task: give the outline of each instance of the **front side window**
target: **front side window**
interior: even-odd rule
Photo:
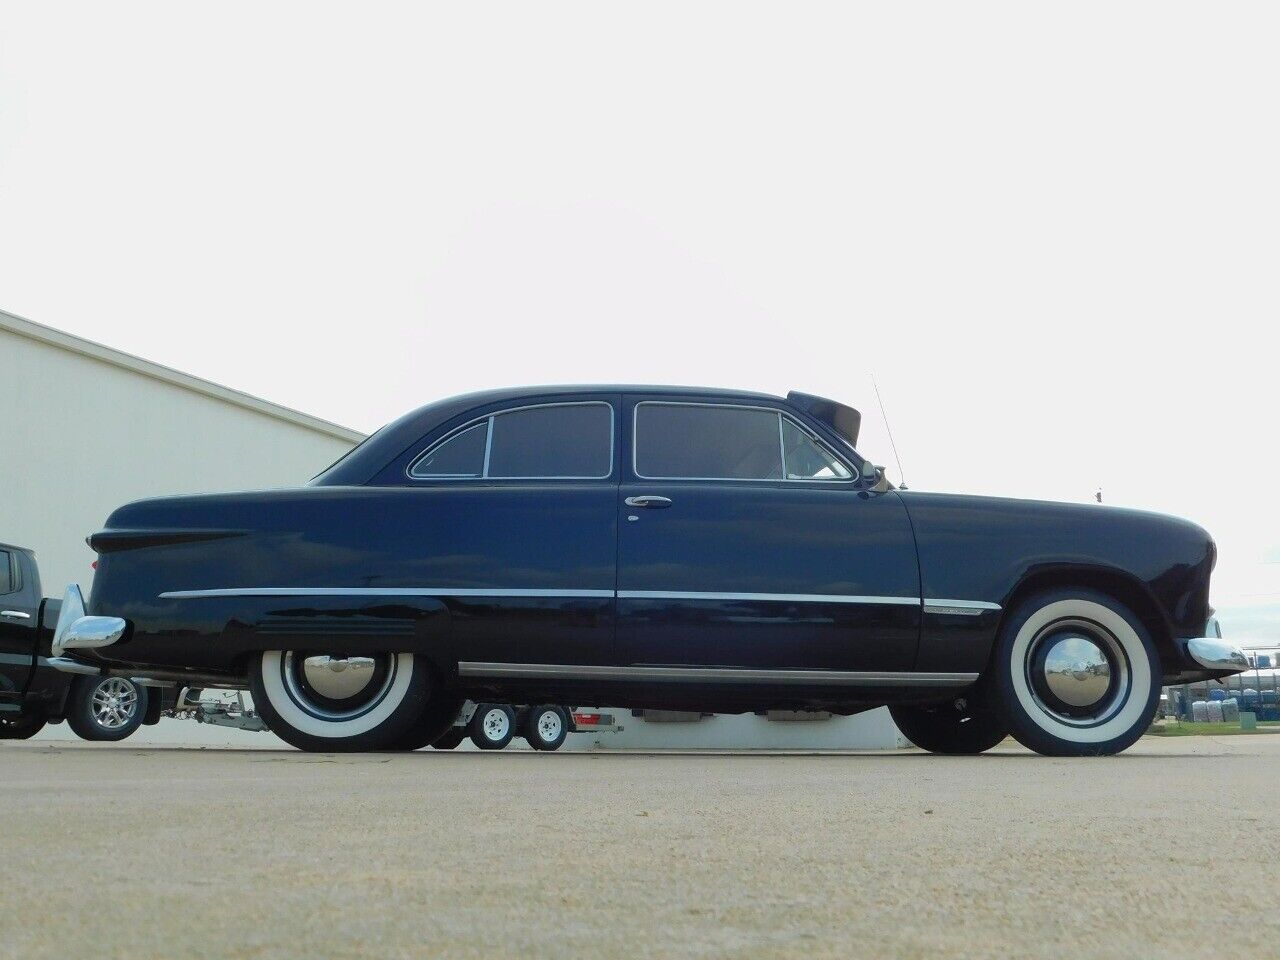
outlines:
[[[421,479],[603,479],[612,475],[613,431],[613,406],[601,402],[536,406],[497,413],[456,433],[431,448],[413,464],[409,476]]]
[[[14,564],[8,551],[0,550],[0,595],[11,593],[16,590],[16,578],[14,568]]]
[[[824,480],[829,479],[846,480],[851,478],[851,471],[817,440],[788,418],[782,417],[782,430],[783,457],[786,470],[786,478],[790,480]]]
[[[793,480],[848,480],[852,473],[827,447],[779,411],[739,406],[645,402],[635,407],[635,474],[642,479]]]

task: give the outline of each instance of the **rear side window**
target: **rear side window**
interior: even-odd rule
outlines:
[[[410,468],[410,477],[424,479],[605,479],[612,475],[613,437],[613,409],[609,403],[595,402],[535,406],[497,413],[454,434],[425,452]]]
[[[485,455],[489,425],[488,419],[454,435],[425,454],[414,466],[413,476],[445,478],[475,478],[483,476]]]
[[[644,479],[792,480],[849,480],[852,474],[848,467],[814,436],[777,410],[724,405],[645,402],[635,407],[635,475]]]
[[[15,565],[12,555],[9,551],[0,550],[0,594],[7,594],[15,591],[17,586]]]

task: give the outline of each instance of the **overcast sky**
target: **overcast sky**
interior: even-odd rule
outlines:
[[[490,386],[555,382],[686,383],[829,394],[864,410],[863,451],[898,475],[870,383],[877,377],[911,487],[1085,501],[1101,486],[1106,502],[1179,513],[1208,527],[1222,551],[1213,592],[1237,634],[1280,639],[1280,507],[1277,503],[1277,322],[1280,317],[1280,16],[1274,3],[922,4],[328,4],[312,3],[0,3],[0,308],[365,431],[437,397]]]

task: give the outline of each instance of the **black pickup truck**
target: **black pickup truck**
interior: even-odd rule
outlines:
[[[85,740],[119,741],[133,734],[140,725],[157,723],[163,706],[161,691],[147,688],[129,678],[69,674],[49,666],[50,646],[62,601],[43,598],[36,560],[31,550],[0,542],[0,739],[26,739],[37,733],[48,723],[66,720],[73,731]]]

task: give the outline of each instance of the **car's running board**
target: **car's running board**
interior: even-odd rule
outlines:
[[[777,683],[803,685],[869,686],[964,686],[977,681],[978,673],[807,670],[644,666],[619,666],[478,662],[464,662],[458,664],[459,675],[465,677],[523,678],[578,680],[652,681],[704,683]]]

